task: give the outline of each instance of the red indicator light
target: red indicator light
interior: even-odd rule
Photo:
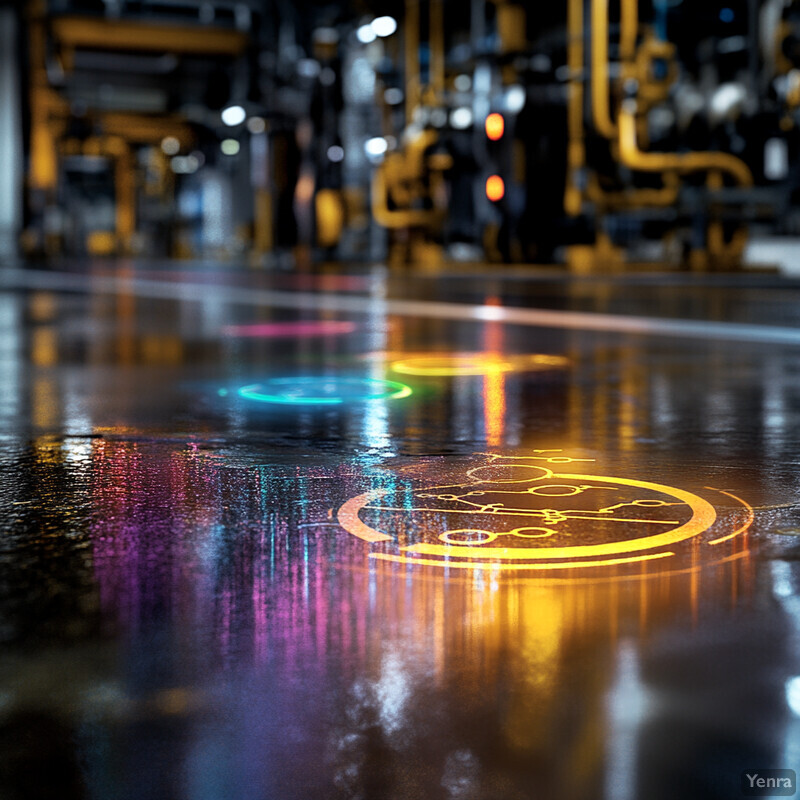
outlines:
[[[498,113],[492,113],[486,118],[485,125],[486,136],[492,141],[498,141],[503,137],[505,129],[505,121],[503,116]]]
[[[486,182],[486,195],[489,200],[495,202],[502,200],[505,194],[505,185],[503,179],[497,175],[491,175]]]

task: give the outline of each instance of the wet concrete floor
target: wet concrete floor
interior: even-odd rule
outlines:
[[[774,276],[640,277],[571,281],[554,272],[520,275],[487,270],[446,278],[389,274],[381,268],[267,273],[221,265],[98,263],[0,271],[0,493],[4,534],[0,557],[0,798],[186,798],[192,800],[371,798],[674,800],[741,797],[743,773],[800,766],[800,319],[800,284]]]

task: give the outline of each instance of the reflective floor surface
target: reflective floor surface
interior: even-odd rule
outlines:
[[[517,800],[684,800],[742,797],[742,773],[800,766],[800,284],[777,276],[641,276],[575,281],[551,271],[523,275],[486,270],[451,276],[391,274],[381,267],[274,273],[221,266],[98,262],[0,271],[0,494],[4,524],[0,579],[0,798],[251,800],[331,798]]]

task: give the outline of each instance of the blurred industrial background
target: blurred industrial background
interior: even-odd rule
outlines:
[[[127,255],[151,257],[248,259],[252,264],[283,265],[311,259],[445,265],[452,262],[562,263],[575,272],[613,272],[649,264],[702,271],[791,262],[791,236],[800,234],[800,4],[786,0],[570,0],[542,4],[497,0],[34,0],[0,7],[0,246],[6,255],[44,256]]]

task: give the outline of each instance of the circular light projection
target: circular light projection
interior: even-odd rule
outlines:
[[[390,36],[396,32],[398,26],[396,20],[390,16],[381,16],[374,20],[371,25],[372,29],[376,36],[381,37],[386,37]]]
[[[377,36],[371,24],[363,24],[356,31],[356,36],[359,42],[363,44],[368,44],[374,41],[377,37]]]
[[[524,88],[519,85],[512,85],[507,89],[505,97],[505,104],[506,108],[510,113],[517,114],[523,109],[526,101],[526,93]]]
[[[412,389],[405,384],[379,379],[317,376],[313,377],[275,378],[240,388],[238,392],[239,396],[245,399],[271,404],[294,405],[338,405],[348,402],[401,399],[412,395]]]
[[[465,106],[454,109],[450,114],[450,125],[457,130],[464,130],[469,128],[473,122],[473,112],[469,107]]]
[[[175,156],[180,150],[180,142],[175,136],[165,136],[161,142],[161,149],[164,154],[170,156]]]
[[[652,481],[587,473],[584,467],[563,473],[561,465],[592,460],[568,457],[558,450],[533,450],[533,455],[517,456],[478,454],[463,466],[421,463],[413,486],[407,480],[351,498],[338,510],[337,521],[349,534],[378,547],[368,553],[375,560],[451,570],[570,571],[613,567],[615,577],[637,575],[622,568],[649,570],[648,562],[678,563],[680,569],[695,562],[698,547],[723,560],[719,564],[746,555],[746,535],[755,518],[751,506],[727,491],[704,488],[716,496],[710,500],[695,492]],[[716,505],[720,495],[727,496],[739,506],[723,512]]]
[[[429,121],[432,126],[438,128],[444,127],[447,123],[448,119],[448,115],[446,110],[441,108],[435,108],[430,111],[429,117]]]
[[[251,117],[247,122],[247,128],[250,133],[256,135],[263,133],[266,129],[266,121],[261,117]]]
[[[197,157],[191,154],[187,156],[175,156],[171,159],[170,164],[172,171],[176,174],[192,174],[198,170],[201,165]]]
[[[337,145],[333,145],[328,148],[327,152],[327,156],[330,161],[334,163],[338,163],[343,161],[345,154],[344,150],[341,146]]]
[[[454,80],[454,87],[459,92],[468,92],[472,86],[472,79],[470,75],[466,74],[459,74]]]
[[[234,139],[226,139],[221,142],[220,147],[221,150],[224,155],[233,156],[239,153],[240,145],[238,141]]]
[[[297,63],[297,72],[301,77],[311,79],[318,77],[322,68],[320,62],[312,58],[302,58]]]
[[[505,184],[502,178],[498,175],[492,175],[487,179],[485,187],[486,197],[493,202],[497,202],[503,199],[505,195]]]
[[[234,127],[239,125],[246,120],[246,111],[241,105],[234,105],[226,108],[221,112],[221,118],[224,124],[230,127]]]
[[[505,121],[503,116],[499,113],[494,112],[488,115],[485,122],[485,130],[487,137],[492,141],[498,141],[503,137],[505,130]]]
[[[384,92],[384,100],[389,105],[398,105],[404,101],[404,94],[401,88],[395,87],[389,87]]]
[[[366,156],[375,157],[379,157],[385,154],[388,148],[388,143],[386,139],[382,137],[374,137],[367,140],[364,145]]]

